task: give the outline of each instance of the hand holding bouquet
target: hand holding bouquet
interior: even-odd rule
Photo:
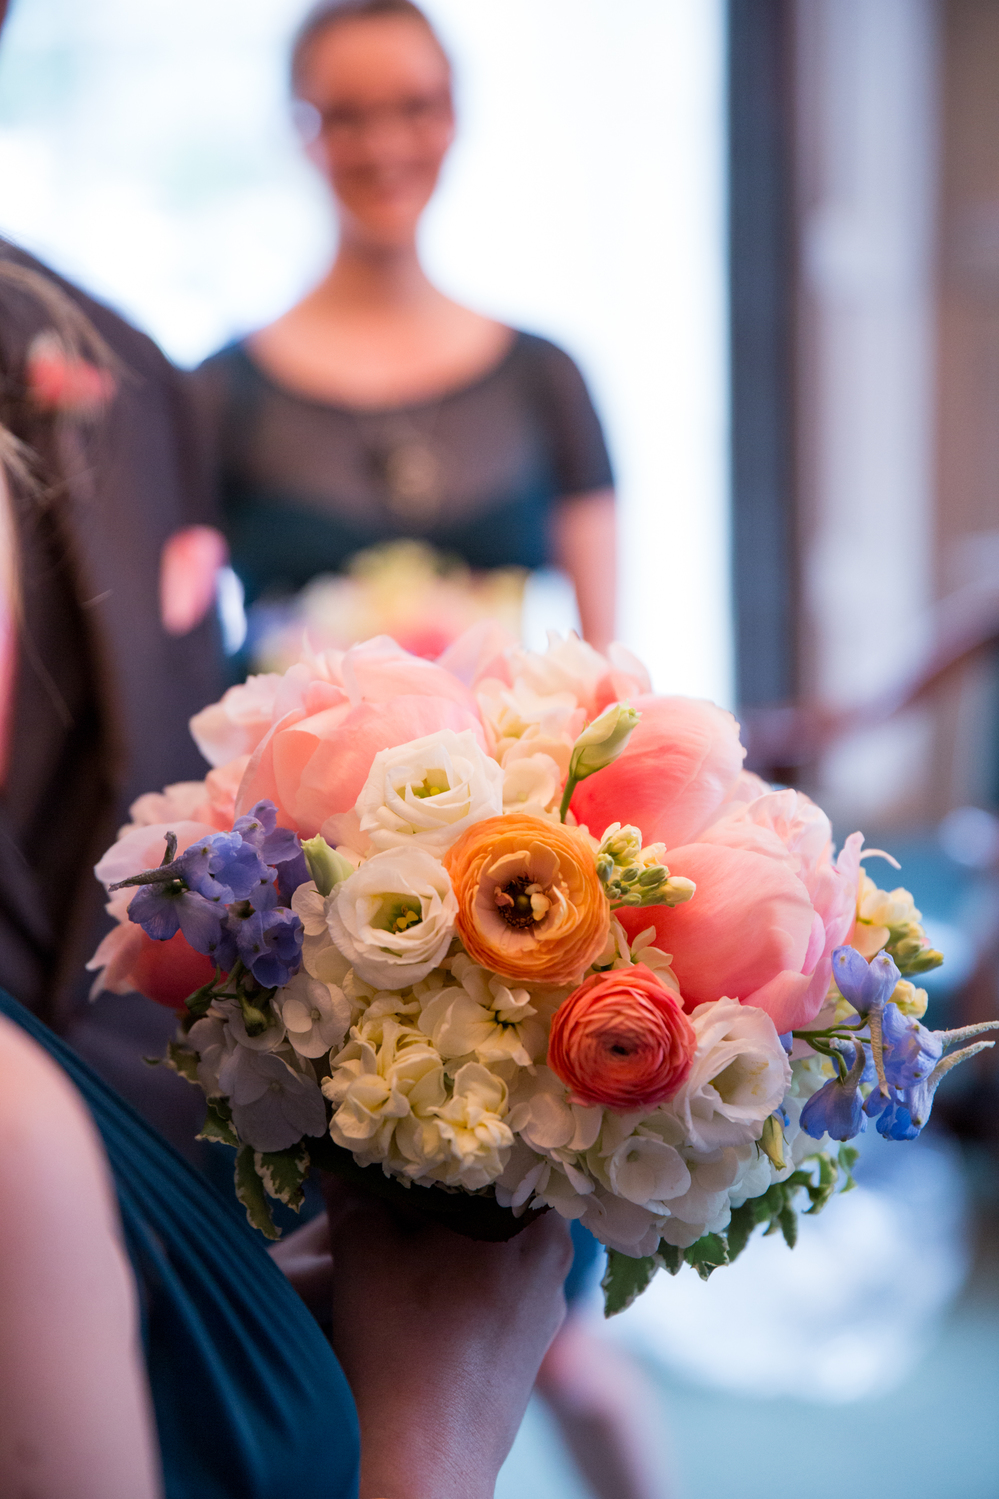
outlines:
[[[341,1172],[408,1199],[473,1237],[507,1238],[538,1209],[581,1220],[609,1250],[607,1308],[623,1307],[659,1267],[709,1272],[739,1254],[757,1223],[795,1237],[797,1204],[820,1208],[857,1156],[847,1143],[872,1119],[888,1139],[914,1139],[927,1120],[936,1086],[949,1068],[988,1042],[952,1049],[986,1026],[933,1034],[919,1024],[927,998],[908,978],[938,964],[906,891],[880,892],[862,869],[862,835],[853,834],[835,858],[828,818],[800,792],[773,789],[745,770],[736,720],[707,702],[653,696],[643,666],[619,646],[604,657],[573,637],[531,654],[485,624],[465,634],[435,664],[407,654],[388,638],[303,658],[282,675],[255,676],[192,719],[192,734],[213,768],[204,780],[145,795],[98,868],[118,924],[94,955],[95,989],[138,990],[181,1012],[169,1062],[208,1096],[205,1136],[237,1145],[236,1187],[253,1222],[273,1235],[268,1195],[296,1206],[310,1164]]]

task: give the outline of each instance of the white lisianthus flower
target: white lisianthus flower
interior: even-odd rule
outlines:
[[[326,1113],[322,1094],[314,1078],[296,1070],[278,1053],[254,1051],[240,1045],[223,1062],[219,1076],[219,1089],[230,1101],[234,1126],[242,1140],[260,1152],[278,1151],[296,1143],[305,1136],[322,1136],[326,1129]]]
[[[508,759],[503,769],[503,808],[505,812],[517,811],[543,817],[550,810],[561,794],[563,777],[555,760],[546,752]]]
[[[499,1176],[506,1161],[506,1153],[513,1144],[514,1135],[502,1116],[506,1113],[507,1089],[502,1080],[479,1063],[467,1063],[455,1074],[453,1095],[448,1102],[434,1110],[440,1132],[450,1149],[450,1158],[433,1172],[437,1179],[472,1190],[488,1185]]]
[[[430,1037],[443,1058],[450,1059],[473,1055],[482,1063],[512,1061],[522,1067],[529,1067],[545,1049],[546,1035],[527,990],[509,988],[504,980],[472,962],[466,955],[459,955],[450,966],[463,987],[448,986],[438,990],[424,1005],[419,1022],[421,1030]]]
[[[315,1058],[325,1055],[341,1045],[351,1022],[351,1006],[340,987],[322,982],[303,971],[294,976],[287,985],[277,991],[272,1000],[272,1007],[283,1023],[289,1042],[300,1056]]]
[[[445,730],[375,754],[367,780],[354,806],[362,829],[378,849],[392,849],[415,843],[439,858],[471,824],[503,812],[503,773],[498,763],[483,752],[472,731]]]
[[[400,989],[424,978],[443,958],[451,940],[458,908],[449,876],[439,861],[424,849],[411,842],[402,848],[386,850],[367,859],[338,889],[327,907],[327,926],[334,942],[362,979],[378,988]]]
[[[779,1107],[791,1082],[791,1067],[773,1023],[764,1011],[725,998],[698,1006],[689,1018],[697,1036],[697,1049],[687,1079],[661,1110],[679,1121],[684,1141],[696,1150],[706,1152],[759,1139],[765,1119]]]

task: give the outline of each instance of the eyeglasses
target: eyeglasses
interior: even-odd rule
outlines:
[[[296,101],[295,116],[300,132],[308,142],[321,135],[334,144],[355,144],[380,126],[391,126],[416,136],[427,134],[437,129],[449,119],[451,108],[450,95],[445,90],[431,95],[416,95],[377,105],[357,106],[346,104],[331,105],[323,111],[304,101]]]

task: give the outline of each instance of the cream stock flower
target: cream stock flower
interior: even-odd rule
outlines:
[[[433,856],[412,842],[403,847],[378,853],[367,860],[326,901],[326,919],[333,941],[363,979],[379,988],[400,989],[421,979],[442,959],[449,945],[457,914],[457,903],[447,872]]]
[[[481,1188],[496,1180],[504,1166],[507,1152],[513,1144],[513,1133],[503,1117],[506,1111],[507,1089],[503,1081],[479,1063],[467,1063],[455,1074],[453,1095],[448,1102],[433,1109],[440,1135],[449,1147],[449,1157],[432,1171],[435,1179],[470,1190]]]
[[[503,810],[503,773],[498,763],[483,752],[470,729],[458,733],[449,728],[376,754],[365,784],[354,806],[363,832],[379,850],[415,843],[439,857],[473,823],[495,815]]]
[[[336,1143],[350,1150],[363,1163],[388,1160],[392,1152],[393,1136],[399,1121],[412,1115],[429,1117],[429,1110],[447,1099],[441,1057],[422,1034],[393,1015],[379,1015],[356,1026],[353,1038],[334,1061],[332,1073],[321,1085],[324,1095],[335,1106],[329,1132]]]

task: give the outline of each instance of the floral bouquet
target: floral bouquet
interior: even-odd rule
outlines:
[[[415,655],[434,660],[469,627],[485,619],[495,620],[519,637],[526,571],[515,567],[474,572],[458,560],[444,557],[423,541],[404,539],[363,550],[352,558],[345,576],[320,575],[285,605],[259,604],[255,607],[253,657],[257,671],[282,672],[299,660],[304,636],[312,651],[343,649],[375,635],[388,635]]]
[[[745,773],[736,720],[708,702],[652,695],[643,666],[620,646],[603,656],[572,636],[534,655],[485,623],[467,633],[432,664],[384,638],[302,659],[282,674],[252,677],[191,720],[194,739],[214,767],[205,779],[143,796],[97,870],[118,923],[95,954],[96,990],[139,991],[180,1011],[179,1033],[167,1060],[208,1096],[203,1137],[237,1146],[236,1187],[253,1223],[274,1236],[269,1197],[297,1206],[310,1164],[347,1175],[427,1211],[472,1237],[505,1239],[545,1208],[582,1222],[608,1249],[607,1310],[624,1307],[661,1266],[674,1273],[686,1262],[704,1276],[738,1255],[758,1224],[794,1243],[799,1205],[814,1213],[850,1181],[854,1138],[872,1118],[883,1136],[902,1141],[920,1134],[942,1075],[987,1042],[952,1049],[986,1026],[932,1033],[920,1024],[927,997],[910,979],[938,964],[907,891],[881,892],[862,870],[862,835],[853,834],[834,858],[829,819],[805,796]]]

